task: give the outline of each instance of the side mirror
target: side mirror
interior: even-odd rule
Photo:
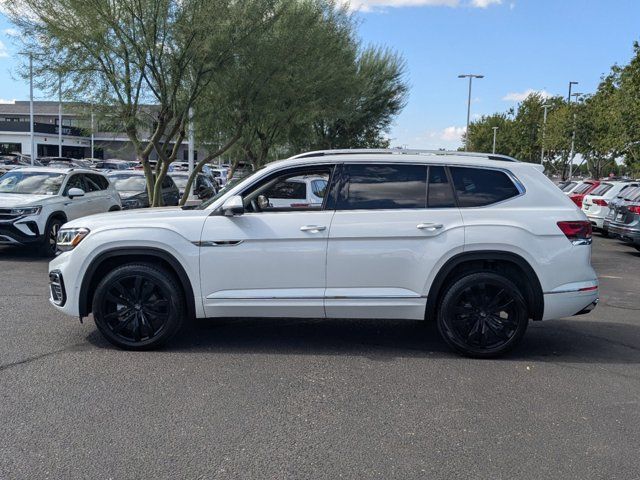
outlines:
[[[240,195],[234,195],[226,200],[222,206],[222,211],[225,216],[231,216],[242,215],[244,212],[244,206],[242,198]]]
[[[76,197],[83,197],[85,194],[84,190],[83,190],[79,188],[70,188],[68,192],[68,196],[71,200],[72,199]]]

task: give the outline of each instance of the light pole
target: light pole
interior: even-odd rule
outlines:
[[[484,75],[476,74],[460,74],[457,78],[469,78],[468,93],[467,115],[465,135],[466,133],[465,150],[466,152],[468,149],[469,138],[468,137],[469,133],[470,113],[471,96],[472,88],[472,81],[474,77],[479,79],[484,78]]]
[[[575,153],[574,149],[575,149],[576,125],[576,114],[574,111],[573,116],[573,128],[571,146],[569,158],[569,180],[573,179],[572,178],[573,168],[573,162]],[[574,93],[571,95],[576,97],[576,102],[581,93]]]
[[[59,73],[59,94],[58,117],[58,133],[59,153],[59,157],[62,157],[62,118],[62,75],[63,74]]]
[[[568,94],[567,101],[569,103],[571,103],[571,99],[572,93],[571,93],[573,84],[574,85],[576,85],[580,82],[574,81],[570,81],[569,84]]]
[[[35,147],[34,130],[34,115],[33,92],[33,54],[29,54],[30,83],[30,135],[31,165],[34,166],[35,162],[35,157],[37,156],[37,152],[34,151]]]
[[[544,159],[545,137],[546,130],[547,114],[548,108],[552,107],[552,105],[547,104],[543,104],[542,106],[544,110],[543,119],[542,135],[541,156],[541,166],[543,163]]]
[[[95,158],[94,143],[95,136],[94,129],[95,120],[94,117],[93,105],[92,104],[91,111],[91,158],[93,159]]]
[[[492,153],[495,154],[496,150],[496,141],[497,131],[499,127],[492,127],[493,131],[493,144]]]

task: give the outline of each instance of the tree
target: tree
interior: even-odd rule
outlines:
[[[17,0],[8,5],[10,19],[22,31],[23,49],[34,57],[39,88],[46,90],[54,90],[59,74],[74,88],[65,90],[69,99],[93,103],[97,111],[109,116],[114,125],[128,136],[145,171],[151,205],[159,205],[163,196],[159,195],[162,182],[184,138],[189,111],[211,79],[233,59],[234,48],[241,42],[265,29],[277,15],[270,0],[240,0],[233,2],[218,0]],[[159,160],[154,172],[148,160],[154,150]]]

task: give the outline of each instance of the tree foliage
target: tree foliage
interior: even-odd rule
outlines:
[[[160,187],[186,136],[192,114],[198,141],[209,153],[199,160],[194,176],[208,161],[228,151],[257,168],[279,154],[299,147],[372,146],[384,144],[384,133],[405,103],[404,61],[388,50],[362,47],[355,36],[355,24],[349,12],[327,0],[96,0],[16,0],[8,5],[10,19],[21,30],[22,49],[33,56],[38,87],[54,96],[59,75],[64,78],[66,99],[90,105],[102,124],[127,135],[144,167],[149,195],[153,206],[161,204]],[[159,160],[152,166],[152,154]]]
[[[471,123],[467,140],[470,150],[490,152],[492,145],[493,127],[498,125],[497,152],[512,156],[524,161],[539,163],[544,146],[544,163],[548,170],[565,178],[573,161],[571,157],[572,139],[574,146],[573,153],[580,156],[584,165],[591,176],[598,178],[620,170],[629,175],[640,176],[640,45],[636,42],[634,46],[634,55],[629,64],[622,66],[613,66],[610,73],[602,78],[597,90],[594,94],[581,97],[570,103],[561,97],[544,98],[538,94],[531,94],[515,108],[503,113],[485,116]],[[544,104],[548,105],[548,115],[546,125],[543,120]],[[619,161],[623,161],[623,167],[618,166]],[[573,168],[580,168],[580,163]]]

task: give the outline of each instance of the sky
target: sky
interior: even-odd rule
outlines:
[[[466,123],[468,82],[456,76],[465,73],[484,74],[484,79],[474,80],[471,109],[473,118],[515,107],[531,90],[554,95],[567,95],[568,81],[579,81],[573,92],[593,93],[600,79],[614,63],[625,64],[631,58],[634,41],[640,41],[640,0],[350,0],[363,44],[388,47],[402,55],[406,61],[410,92],[407,105],[395,121],[389,135],[392,145],[410,148],[457,148]],[[0,14],[0,102],[28,99],[28,84],[14,74],[22,59],[16,55],[17,47],[12,39],[15,32],[7,19]],[[43,94],[35,91],[36,99],[44,99]]]

